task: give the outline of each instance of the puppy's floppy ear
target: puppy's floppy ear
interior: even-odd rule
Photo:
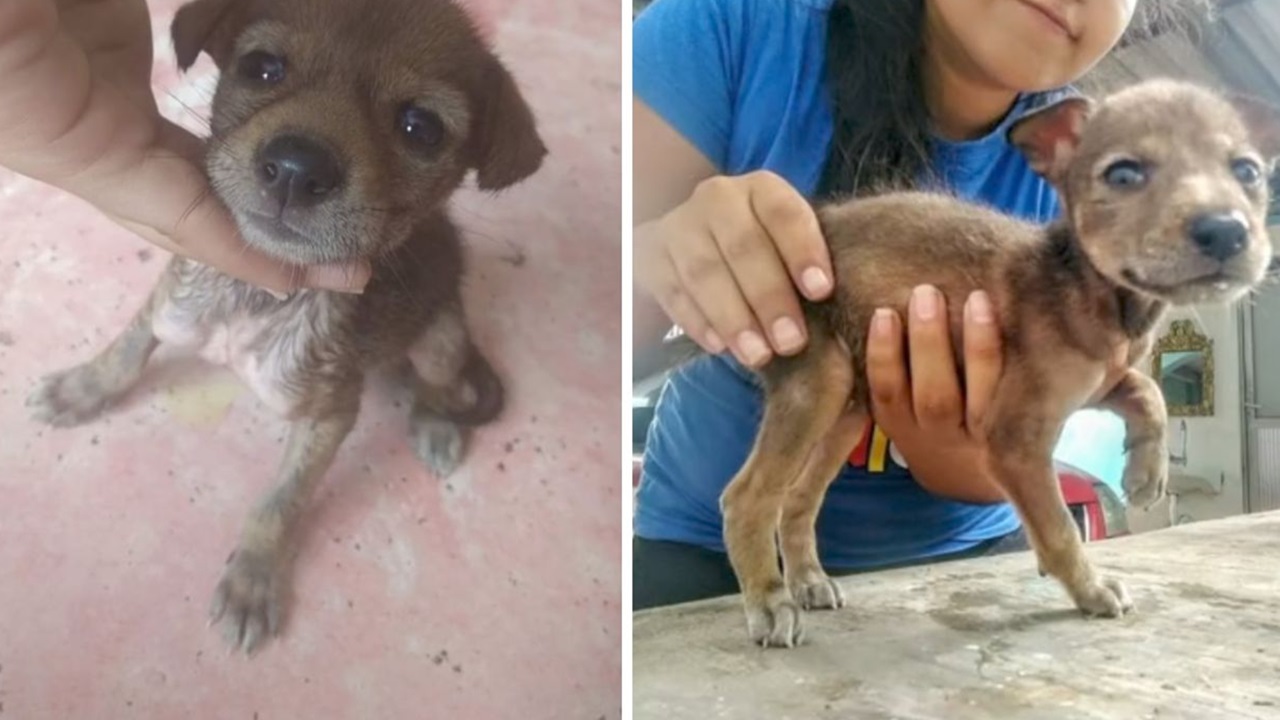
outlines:
[[[171,35],[179,68],[186,72],[195,62],[202,51],[210,55],[219,69],[224,71],[237,35],[247,24],[249,3],[245,0],[195,0],[178,9],[171,26]]]
[[[1252,141],[1272,165],[1280,156],[1280,109],[1270,103],[1253,96],[1241,94],[1232,94],[1228,99],[1241,117],[1250,133]]]
[[[487,53],[473,91],[476,113],[473,118],[469,146],[470,162],[477,172],[477,184],[483,190],[498,190],[514,184],[530,176],[540,167],[547,150],[537,131],[535,119],[513,78],[497,57]]]
[[[1093,111],[1094,103],[1086,97],[1071,97],[1031,113],[1018,120],[1008,131],[1008,140],[1023,153],[1032,169],[1055,185],[1059,185],[1067,166],[1077,150],[1086,121]]]

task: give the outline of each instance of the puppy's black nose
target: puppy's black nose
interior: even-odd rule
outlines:
[[[280,135],[269,142],[261,149],[257,162],[259,183],[284,206],[310,207],[322,201],[341,184],[343,177],[342,169],[334,155],[317,142],[298,135]]]
[[[1198,216],[1192,219],[1188,228],[1188,233],[1192,241],[1202,254],[1220,261],[1225,261],[1238,254],[1247,246],[1249,235],[1249,229],[1245,219],[1238,213],[1212,213]]]

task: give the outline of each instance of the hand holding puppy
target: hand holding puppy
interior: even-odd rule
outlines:
[[[152,39],[150,20],[145,0],[16,0],[0,5],[0,115],[0,165],[75,194],[156,246],[210,265],[246,281],[280,292],[307,286],[358,291],[368,279],[368,268],[361,266],[290,267],[245,246],[229,216],[209,188],[201,164],[203,142],[161,116],[151,91]]]
[[[958,500],[981,503],[997,502],[1005,498],[985,465],[986,446],[981,432],[983,418],[991,404],[1002,369],[1000,331],[988,295],[980,290],[969,295],[963,314],[964,381],[962,386],[953,353],[946,300],[936,288],[922,285],[912,292],[904,336],[903,320],[891,309],[881,309],[873,318],[866,351],[867,377],[873,416],[909,464],[914,478],[931,493]]]
[[[689,200],[657,220],[636,229],[635,262],[637,282],[657,300],[671,319],[704,349],[715,354],[729,349],[742,364],[759,369],[777,355],[793,355],[804,346],[807,334],[796,288],[811,300],[823,300],[832,292],[830,257],[811,205],[792,186],[772,172],[761,171],[738,177],[713,177],[701,183]],[[938,495],[976,502],[997,502],[1003,497],[984,469],[982,444],[971,431],[993,394],[1001,369],[999,330],[984,293],[965,307],[965,393],[961,389],[956,361],[952,353],[945,298],[930,288],[914,306],[905,337],[902,321],[892,310],[868,340],[868,381],[875,399],[873,410],[878,423],[902,451],[922,485]]]
[[[782,178],[765,170],[737,177],[715,176],[700,183],[689,199],[664,216],[636,228],[634,244],[636,280],[686,334],[708,352],[719,353],[730,349],[740,362],[756,369],[766,364],[775,354],[790,355],[800,351],[806,341],[804,322],[796,290],[798,286],[809,300],[825,300],[832,288],[830,259],[815,216],[808,202]]]

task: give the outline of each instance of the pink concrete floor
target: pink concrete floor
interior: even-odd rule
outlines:
[[[467,298],[479,341],[507,381],[510,405],[502,422],[479,431],[468,463],[446,484],[421,469],[406,447],[404,414],[385,393],[371,388],[358,429],[347,441],[319,494],[300,555],[286,635],[251,659],[227,655],[220,637],[205,626],[208,599],[247,510],[272,480],[286,426],[226,372],[160,352],[142,386],[113,414],[81,428],[53,431],[29,421],[22,402],[40,374],[85,360],[124,325],[166,259],[75,200],[24,179],[0,172],[0,718],[357,718],[576,719],[620,716],[620,314],[619,3],[584,0],[475,0],[474,11],[530,97],[551,153],[545,168],[526,184],[496,198],[465,192],[455,217],[470,231],[473,265]],[[160,84],[178,98],[162,103],[174,118],[208,94],[209,67],[178,81],[165,33],[176,2],[154,2]]]

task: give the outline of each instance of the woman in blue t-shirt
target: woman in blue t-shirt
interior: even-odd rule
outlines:
[[[821,300],[833,287],[829,261],[807,198],[842,196],[876,187],[912,184],[940,188],[1033,221],[1050,221],[1058,211],[1057,197],[1005,139],[1005,130],[1026,112],[1056,100],[1119,41],[1135,12],[1135,0],[658,0],[634,22],[635,359],[638,376],[651,366],[672,321],[712,354],[680,369],[665,384],[647,439],[634,520],[634,603],[639,608],[737,592],[737,584],[724,552],[718,497],[747,457],[758,426],[762,396],[750,369],[801,349],[806,340],[796,292]],[[823,565],[834,574],[1026,547],[1018,519],[982,466],[983,445],[968,430],[989,398],[1000,372],[999,334],[985,294],[950,300],[926,286],[915,290],[908,314],[868,341],[868,372],[875,419],[828,492],[816,526]],[[947,300],[965,302],[964,377],[959,377],[945,322]],[[1144,22],[1163,11],[1146,0]]]

